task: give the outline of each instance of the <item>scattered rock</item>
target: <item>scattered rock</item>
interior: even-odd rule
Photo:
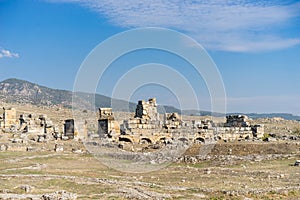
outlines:
[[[35,151],[37,149],[33,148],[35,147],[29,146],[26,148],[27,149],[25,150],[30,152],[31,151]]]
[[[77,149],[73,148],[72,151],[74,153],[80,154],[84,153],[84,151],[80,149]]]
[[[55,144],[55,149],[54,147],[55,152],[63,152],[64,149],[62,145]]]
[[[12,141],[12,143],[23,143],[23,140],[19,138],[14,138],[10,141]]]
[[[69,140],[69,137],[67,136],[62,136],[62,138],[61,136],[62,140],[67,141],[65,140]]]
[[[62,190],[63,191],[57,191],[53,193],[49,194],[44,194],[41,199],[44,200],[75,200],[77,199],[77,195],[76,194],[67,192]]]
[[[8,148],[8,146],[4,144],[3,144],[1,145],[0,146],[0,151],[6,151]]]
[[[23,190],[27,193],[31,193],[33,190],[35,188],[29,185],[23,185],[19,187],[19,188]]]

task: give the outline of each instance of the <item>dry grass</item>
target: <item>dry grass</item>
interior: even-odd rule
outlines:
[[[248,162],[241,164],[222,167],[214,166],[208,161],[202,163],[192,164],[185,164],[183,163],[173,164],[159,171],[143,174],[132,174],[119,172],[102,165],[98,160],[88,154],[59,153],[45,152],[42,155],[37,152],[0,152],[0,159],[1,166],[0,173],[1,190],[7,190],[11,193],[16,193],[20,194],[25,193],[19,187],[23,185],[29,185],[34,187],[32,194],[41,194],[61,190],[77,193],[79,199],[100,199],[125,199],[126,195],[120,189],[124,190],[135,189],[145,193],[150,192],[155,192],[161,194],[168,194],[173,199],[196,199],[202,197],[206,199],[220,199],[233,197],[237,199],[242,199],[242,197],[250,197],[255,199],[292,198],[296,198],[300,197],[299,191],[300,185],[300,174],[299,167],[288,166],[297,158],[284,159],[258,162]],[[234,194],[229,191],[238,191],[239,195]],[[40,169],[35,167],[40,165]]]

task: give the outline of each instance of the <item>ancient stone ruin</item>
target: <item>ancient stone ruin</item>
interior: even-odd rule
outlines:
[[[177,140],[203,143],[212,141],[221,140],[227,141],[236,140],[249,140],[255,138],[260,138],[263,136],[264,130],[262,125],[251,125],[248,117],[244,115],[232,115],[226,117],[226,123],[215,123],[209,119],[198,121],[193,120],[184,122],[178,113],[165,113],[163,122],[160,119],[159,113],[157,111],[157,104],[155,98],[152,98],[147,101],[142,100],[138,102],[135,113],[134,118],[126,120],[120,125],[120,133],[115,120],[111,108],[99,108],[99,118],[98,122],[99,126],[99,135],[103,138],[111,138],[111,141],[118,142],[128,142],[134,144],[145,144],[143,143],[154,144],[164,141],[173,141]]]
[[[44,142],[50,139],[54,140],[87,139],[95,138],[101,140],[106,140],[113,143],[118,144],[128,143],[133,145],[138,144],[165,144],[174,142],[205,143],[220,140],[224,141],[239,140],[250,140],[262,138],[264,134],[264,126],[257,124],[252,125],[250,119],[244,115],[229,115],[223,123],[216,123],[211,119],[197,120],[191,119],[185,121],[179,113],[167,113],[160,115],[157,110],[157,105],[156,98],[151,98],[147,101],[139,100],[133,117],[128,119],[116,120],[113,113],[112,108],[99,108],[97,115],[97,119],[98,131],[95,131],[97,127],[93,128],[94,132],[88,129],[88,121],[77,121],[70,119],[63,120],[61,124],[54,124],[46,115],[31,113],[21,113],[18,118],[15,108],[3,108],[3,112],[0,116],[0,127],[3,132],[12,133],[29,134],[34,135],[34,141],[40,142]],[[18,142],[16,138],[14,142]]]
[[[100,138],[104,138],[107,137],[111,138],[115,140],[120,134],[120,127],[118,122],[116,121],[115,120],[113,115],[112,108],[99,108],[98,117],[98,133]]]
[[[250,127],[250,125],[249,118],[247,116],[243,115],[228,115],[230,116],[226,116],[226,123],[223,125],[226,127]]]
[[[137,108],[136,106],[135,118],[139,118],[145,120],[149,121],[147,122],[148,124],[153,123],[155,124],[156,123],[159,121],[159,115],[157,111],[157,107],[156,98],[152,98],[147,101],[141,100],[138,103]]]
[[[165,113],[164,118],[164,128],[169,129],[176,129],[181,128],[183,122],[180,115],[177,113]]]
[[[75,135],[75,126],[74,119],[67,119],[66,121],[65,119],[64,128],[64,137],[68,137],[65,139],[73,139]]]
[[[13,108],[7,108],[7,109],[3,107],[3,112],[1,121],[0,126],[1,124],[1,128],[6,129],[11,129],[16,127],[17,118],[16,115],[17,117],[16,110]]]

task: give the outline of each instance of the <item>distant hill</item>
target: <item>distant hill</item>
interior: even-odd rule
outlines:
[[[26,81],[12,78],[0,82],[0,100],[10,103],[19,103],[32,104],[38,106],[49,106],[60,105],[67,108],[72,108],[72,92],[65,90],[53,89],[33,83]],[[76,93],[75,98],[78,103],[77,108],[85,108],[94,109],[93,103],[94,101],[94,95],[85,93]],[[131,111],[135,109],[136,104],[121,100],[113,99],[114,104],[117,111],[127,111],[128,109]],[[111,107],[111,98],[107,97],[103,95],[95,94],[95,107]]]
[[[253,119],[262,118],[271,118],[278,117],[288,120],[295,120],[300,121],[300,116],[296,116],[292,114],[286,113],[247,113],[246,115]],[[229,113],[232,114],[244,114],[242,113]]]
[[[0,100],[9,103],[17,103],[32,104],[38,106],[55,106],[59,105],[68,108],[72,108],[72,92],[65,90],[54,89],[43,86],[23,80],[11,78],[0,82]],[[103,95],[97,94],[94,96],[93,94],[83,93],[79,92],[74,95],[77,103],[74,108],[83,109],[94,109],[100,107],[111,107],[113,102],[114,111],[128,111],[133,112],[135,111],[136,103],[128,102],[124,100],[114,99]],[[208,111],[188,110],[181,110],[172,106],[159,105],[157,110],[161,113],[168,113],[175,112],[180,113],[184,115],[205,116],[216,116],[218,117],[225,115],[221,113],[213,113]],[[300,116],[295,116],[291,114],[285,113],[272,113],[268,114],[246,113],[250,117],[254,119],[259,118],[267,118],[280,117],[289,120],[300,120]],[[228,113],[231,114],[245,114],[245,113]]]
[[[72,108],[72,98],[73,92],[65,90],[54,89],[43,86],[23,80],[12,78],[0,82],[0,100],[9,103],[13,103],[32,104],[38,106],[52,106],[59,105],[68,108]],[[96,108],[103,107],[111,107],[113,106],[115,111],[127,111],[134,112],[136,107],[136,103],[128,102],[123,100],[115,99],[102,95],[98,94],[95,95],[87,93],[77,92],[73,96],[77,103],[75,106],[79,109],[88,109],[92,110]],[[170,112],[180,112],[180,110],[171,106],[163,106],[159,105],[157,110],[161,113]]]

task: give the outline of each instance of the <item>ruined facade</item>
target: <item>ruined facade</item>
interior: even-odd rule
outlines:
[[[149,121],[147,122],[149,123],[154,122],[154,123],[159,121],[159,115],[157,111],[157,107],[156,98],[151,98],[147,101],[142,100],[138,101],[138,105],[137,105],[135,114],[135,118],[138,118]]]
[[[67,139],[73,139],[75,135],[75,126],[74,119],[67,119],[66,121],[65,119],[64,128],[64,136],[67,137],[69,138]]]
[[[121,126],[121,131],[122,133],[119,138],[119,141],[126,141],[134,143],[154,143],[160,140],[161,138],[166,136],[166,133],[162,133],[161,130],[162,128],[157,107],[156,98],[152,98],[147,101],[141,100],[137,104],[134,118],[128,120],[124,120]]]
[[[134,118],[128,120],[124,120],[123,124],[121,124],[121,134],[115,137],[113,141],[137,143],[156,143],[165,140],[176,140],[176,138],[183,141],[190,141],[204,143],[210,141],[222,140],[226,141],[237,140],[244,140],[263,137],[263,126],[259,125],[251,125],[248,117],[244,115],[231,115],[226,117],[226,122],[222,123],[216,124],[210,119],[198,121],[184,122],[178,113],[165,113],[163,122],[160,121],[159,114],[157,110],[156,98],[152,98],[147,101],[140,100],[137,105]],[[107,135],[110,131],[109,121],[113,121],[114,119],[111,109],[105,108],[100,111],[100,117],[105,119],[99,121],[99,132]]]
[[[226,141],[235,140],[240,140],[258,138],[262,138],[264,134],[264,127],[261,125],[251,125],[250,120],[247,115],[228,115],[230,116],[226,116],[226,122],[223,127],[218,127],[218,138]]]
[[[14,127],[16,126],[17,118],[17,116],[15,108],[3,108],[3,113],[2,117],[1,128],[6,129],[10,129],[8,128]]]
[[[198,121],[192,120],[184,121],[179,113],[166,113],[162,116],[163,120],[160,120],[160,116],[157,110],[156,98],[152,98],[147,101],[142,100],[138,102],[134,115],[134,117],[121,121],[116,120],[111,108],[100,108],[97,114],[97,123],[88,135],[87,125],[87,121],[78,122],[73,119],[69,119],[62,121],[60,125],[63,127],[63,131],[53,124],[51,120],[45,115],[39,115],[27,113],[23,113],[16,119],[16,110],[12,108],[10,109],[3,109],[3,113],[0,117],[0,126],[3,131],[25,133],[34,134],[40,138],[39,142],[50,138],[67,140],[74,139],[95,138],[106,139],[112,142],[129,142],[133,144],[154,144],[173,141],[185,141],[203,143],[219,140],[227,141],[236,140],[248,140],[258,138],[262,138],[264,134],[264,125],[252,125],[250,119],[244,115],[235,115],[227,116],[224,122],[215,123],[211,119],[207,119]],[[98,124],[98,131],[95,130]],[[14,131],[10,128],[14,126]]]
[[[51,134],[55,132],[52,121],[48,119],[46,115],[39,115],[24,113],[19,116],[19,125],[18,130],[23,133],[37,133],[44,134],[48,133]]]
[[[113,115],[112,108],[99,108],[98,117],[98,133],[101,138],[105,137],[109,137],[115,139],[120,135],[120,128],[119,123],[115,120]]]
[[[141,100],[138,103],[136,107],[135,115],[133,119],[125,120],[124,123],[124,128],[128,130],[130,132],[139,132],[138,129],[153,129],[158,128],[158,126],[160,122],[159,118],[159,114],[157,111],[157,106],[156,99],[152,98],[147,101]]]

